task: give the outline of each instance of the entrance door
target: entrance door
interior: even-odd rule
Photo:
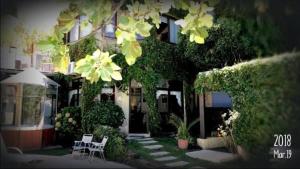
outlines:
[[[147,130],[147,117],[148,107],[143,96],[142,88],[140,87],[131,87],[130,92],[130,108],[129,127],[129,133],[148,133]]]
[[[173,80],[163,80],[158,86],[156,93],[157,105],[158,109],[158,113],[160,113],[161,119],[161,124],[160,122],[161,128],[161,134],[165,135],[169,135],[175,133],[177,129],[169,122],[170,118],[170,117],[173,113],[181,118],[183,118],[183,104],[182,87],[183,85],[181,81]]]

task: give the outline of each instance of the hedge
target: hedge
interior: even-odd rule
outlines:
[[[299,137],[297,133],[297,128],[299,127],[300,119],[298,102],[300,95],[299,85],[300,75],[299,69],[300,61],[300,53],[286,53],[262,59],[257,59],[227,67],[206,72],[200,72],[195,82],[195,89],[197,93],[202,93],[208,91],[225,91],[231,96],[233,103],[233,108],[241,113],[233,130],[233,134],[237,144],[242,146],[252,154],[262,153],[266,154],[274,144],[275,139],[273,134],[292,134],[292,147],[299,142]]]

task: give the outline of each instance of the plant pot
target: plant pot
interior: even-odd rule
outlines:
[[[187,149],[188,147],[188,140],[182,139],[178,139],[178,147],[181,149]]]
[[[246,161],[249,160],[249,154],[242,146],[238,145],[237,148],[237,152],[242,159]]]

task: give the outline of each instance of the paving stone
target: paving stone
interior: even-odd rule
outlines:
[[[146,138],[138,138],[134,140],[141,141],[149,141],[154,139],[150,137]]]
[[[176,157],[172,156],[166,156],[158,158],[154,159],[157,161],[168,161],[178,159]]]
[[[150,153],[151,156],[161,156],[169,154],[170,153],[165,151],[162,151],[158,152]]]
[[[158,142],[154,140],[151,140],[147,141],[139,141],[139,143],[144,144],[151,144],[156,143]]]
[[[163,147],[162,145],[147,145],[149,146],[145,146],[143,147],[149,149],[154,150],[159,149]]]
[[[209,161],[211,162],[218,163],[230,161],[234,160],[238,158],[238,155],[230,153],[216,151],[210,150],[201,150],[199,151],[189,152],[185,154],[193,158],[197,158],[203,160]]]
[[[179,167],[184,166],[190,163],[186,162],[187,161],[178,161],[176,162],[167,163],[166,166],[171,167]]]
[[[202,169],[206,169],[204,167],[198,166],[194,166],[190,168],[194,169],[198,169],[196,168]]]
[[[130,140],[138,140],[144,138],[142,137],[137,137],[129,136],[125,139]]]

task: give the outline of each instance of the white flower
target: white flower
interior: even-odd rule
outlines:
[[[57,129],[59,128],[55,128],[55,131],[59,130]]]
[[[228,125],[230,125],[231,121],[230,118],[227,120],[225,120],[225,124]]]
[[[221,115],[224,119],[225,118],[227,114],[225,113]]]
[[[55,126],[58,128],[61,127],[61,123],[60,122],[56,122]]]
[[[61,113],[58,113],[57,116],[58,119],[61,118],[62,114],[61,116]]]
[[[222,132],[220,132],[222,136],[227,136],[227,132],[223,130],[220,131]]]
[[[66,113],[65,116],[65,117],[69,118],[67,117],[70,117],[70,113]]]
[[[55,117],[55,121],[59,118]]]
[[[74,119],[72,123],[74,125],[76,125],[76,121]]]
[[[74,121],[72,120],[74,119],[70,118],[69,117],[68,122],[72,123]]]

